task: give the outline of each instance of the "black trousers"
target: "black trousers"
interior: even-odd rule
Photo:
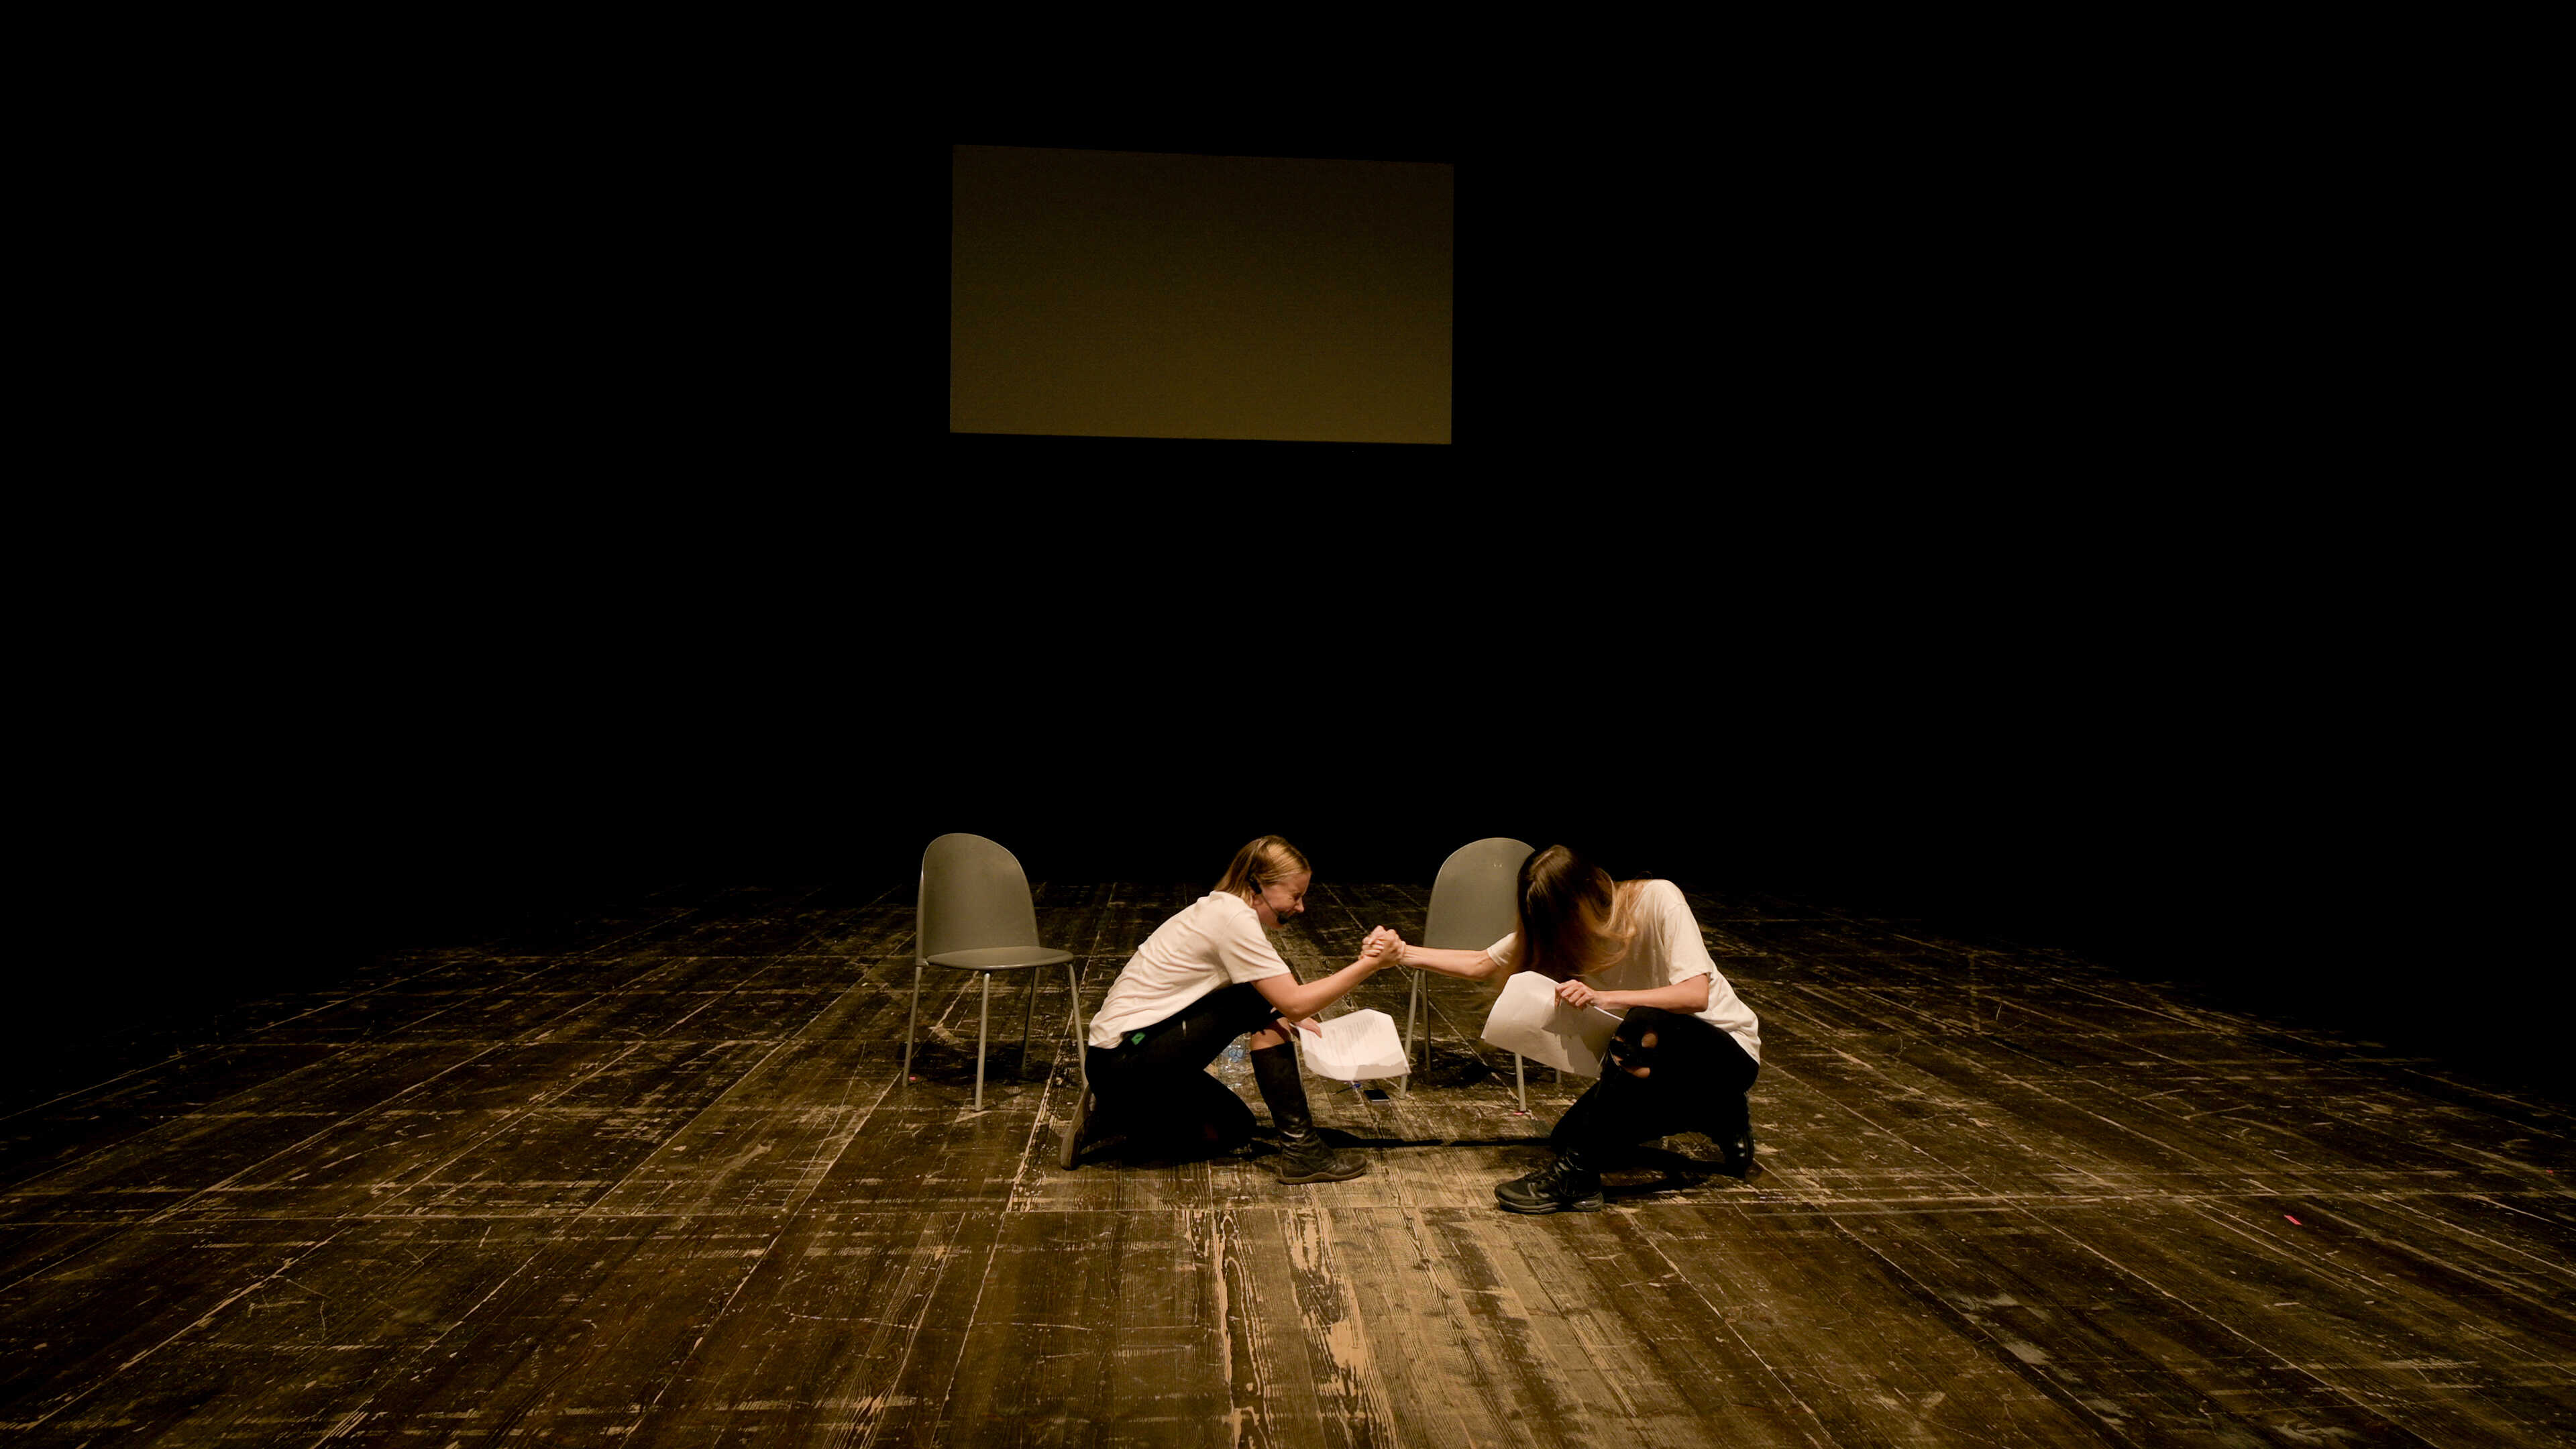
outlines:
[[[1759,1065],[1730,1035],[1696,1016],[1642,1007],[1631,1009],[1613,1037],[1601,1078],[1568,1109],[1551,1134],[1552,1146],[1594,1154],[1686,1131],[1700,1131],[1724,1143],[1750,1122],[1746,1097]]]
[[[1240,983],[1204,995],[1164,1021],[1125,1032],[1113,1048],[1086,1047],[1088,1077],[1104,1117],[1104,1129],[1124,1131],[1132,1143],[1151,1151],[1227,1151],[1249,1140],[1256,1123],[1249,1106],[1205,1070],[1234,1040],[1277,1021],[1276,1008],[1250,983]]]

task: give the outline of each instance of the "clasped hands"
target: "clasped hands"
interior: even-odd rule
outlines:
[[[1404,943],[1399,933],[1392,928],[1382,926],[1373,929],[1364,937],[1358,959],[1378,969],[1400,964]]]

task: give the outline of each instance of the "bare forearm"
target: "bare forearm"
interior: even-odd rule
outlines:
[[[1329,975],[1310,982],[1297,982],[1291,977],[1272,976],[1259,984],[1264,997],[1283,1018],[1298,1021],[1311,1016],[1341,998],[1381,968],[1381,963],[1362,960],[1355,962]]]
[[[1406,944],[1402,949],[1402,965],[1469,980],[1483,980],[1498,969],[1498,963],[1484,951],[1437,949]]]
[[[1707,1008],[1708,994],[1705,976],[1692,981],[1648,990],[1604,991],[1596,994],[1597,1004],[1613,1008],[1657,1008],[1682,1013],[1696,1013]]]

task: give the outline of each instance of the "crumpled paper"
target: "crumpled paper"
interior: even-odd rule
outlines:
[[[1569,1007],[1555,996],[1555,982],[1534,971],[1518,972],[1507,982],[1480,1033],[1485,1041],[1560,1070],[1594,1078],[1601,1075],[1601,1061],[1621,1019],[1600,1007]]]

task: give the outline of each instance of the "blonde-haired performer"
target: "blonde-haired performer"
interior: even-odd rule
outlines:
[[[1242,847],[1213,891],[1161,924],[1123,967],[1091,1023],[1086,1061],[1100,1121],[1092,1133],[1093,1102],[1087,1094],[1066,1142],[1063,1165],[1073,1166],[1087,1136],[1123,1132],[1132,1146],[1151,1153],[1202,1155],[1228,1151],[1249,1142],[1255,1124],[1249,1107],[1204,1070],[1231,1042],[1248,1034],[1255,1081],[1284,1149],[1273,1159],[1283,1183],[1343,1180],[1367,1171],[1364,1158],[1328,1147],[1312,1125],[1291,1031],[1317,1012],[1394,962],[1399,940],[1389,929],[1371,931],[1356,961],[1315,982],[1300,983],[1263,934],[1302,914],[1312,868],[1303,853],[1278,836],[1263,836]]]
[[[1518,929],[1482,952],[1400,946],[1402,964],[1475,981],[1535,970],[1557,982],[1556,996],[1570,1006],[1625,1009],[1597,1082],[1569,1108],[1550,1136],[1558,1160],[1542,1170],[1497,1186],[1498,1205],[1513,1212],[1597,1211],[1605,1206],[1598,1173],[1604,1160],[1621,1149],[1676,1132],[1702,1130],[1721,1147],[1721,1170],[1740,1177],[1749,1171],[1754,1150],[1746,1095],[1759,1068],[1758,1020],[1717,970],[1681,890],[1666,880],[1617,881],[1578,852],[1558,844],[1527,858],[1518,878]]]

